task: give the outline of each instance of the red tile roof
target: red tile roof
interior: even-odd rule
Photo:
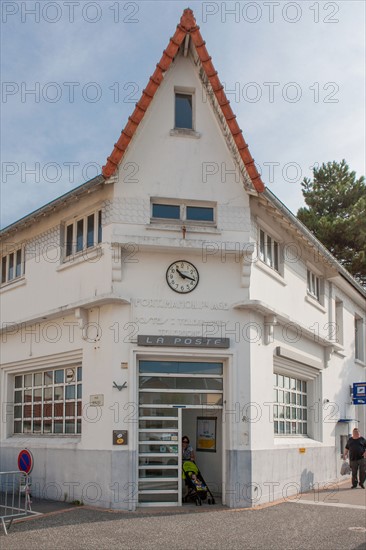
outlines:
[[[106,164],[102,169],[102,173],[105,178],[111,177],[116,171],[135,132],[163,79],[164,72],[168,70],[181,45],[187,34],[190,35],[202,65],[231,132],[241,157],[255,189],[259,192],[263,192],[265,187],[257,170],[242,133],[236,121],[236,117],[231,108],[217,73],[213,65],[191,9],[185,9],[175,32],[156,67],[155,71],[150,78],[147,86],[143,91],[142,95],[120,136]]]

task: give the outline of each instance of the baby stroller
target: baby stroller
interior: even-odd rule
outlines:
[[[209,498],[207,500],[208,505],[215,504],[215,500],[202,475],[197,466],[194,462],[190,461],[183,461],[182,468],[183,472],[182,476],[188,489],[187,495],[183,498],[183,502],[188,502],[189,500],[193,500],[197,506],[202,505],[202,501],[206,500],[208,494],[209,494]]]

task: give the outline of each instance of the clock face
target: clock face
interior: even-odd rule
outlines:
[[[171,289],[179,293],[188,293],[194,290],[198,283],[199,279],[199,275],[197,270],[195,266],[189,262],[184,260],[180,260],[171,264],[168,268],[166,274],[166,278],[167,282]]]

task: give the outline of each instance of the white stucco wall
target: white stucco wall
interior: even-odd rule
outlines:
[[[139,358],[213,360],[224,363],[224,403],[217,435],[224,459],[200,456],[206,479],[219,487],[229,506],[245,506],[278,498],[289,492],[337,478],[340,458],[339,438],[358,421],[362,432],[366,433],[365,408],[350,405],[349,386],[365,380],[365,364],[354,360],[354,314],[364,316],[364,300],[346,282],[341,283],[336,271],[320,260],[315,265],[324,278],[324,302],[319,306],[308,300],[305,278],[312,254],[311,248],[281,224],[280,217],[259,206],[257,198],[250,199],[239,176],[224,172],[236,168],[211,105],[204,98],[197,70],[189,58],[178,57],[168,72],[125,155],[115,182],[50,216],[17,235],[18,242],[25,242],[29,252],[24,278],[1,288],[2,322],[15,323],[2,340],[1,400],[8,418],[1,424],[2,468],[13,469],[19,449],[27,445],[35,455],[34,484],[38,484],[39,494],[51,498],[81,498],[86,502],[117,508],[133,508],[136,504],[136,481],[138,398],[137,366]],[[83,368],[83,416],[81,436],[12,436],[12,411],[14,373],[35,371],[49,361],[52,365],[81,364]],[[298,366],[317,363],[316,382],[310,384],[309,399],[319,415],[309,427],[309,437],[275,437],[269,409],[273,399],[274,357],[279,346],[299,355]],[[94,257],[64,264],[58,260],[63,222],[98,208],[103,210],[103,241]],[[151,197],[203,201],[216,205],[216,226],[189,224],[184,239],[181,224],[153,224],[150,219]],[[294,242],[299,256],[292,262],[286,254],[282,277],[256,259],[250,264],[242,254],[248,242],[256,242],[260,222],[273,230],[283,249]],[[146,348],[137,345],[137,334],[230,337],[230,349]],[[170,135],[174,122],[174,92],[176,88],[194,91],[194,120],[199,137]],[[181,258],[193,263],[199,271],[199,286],[189,295],[178,295],[166,283],[167,266]],[[343,300],[343,349],[332,350],[330,323],[335,321],[335,299]],[[112,446],[112,430],[128,430],[129,444],[123,447]],[[103,395],[102,407],[89,407],[90,395]],[[195,412],[187,411],[186,428],[193,432]],[[30,254],[34,243],[47,247],[47,254]],[[217,167],[216,174],[205,177],[205,162]],[[267,338],[268,322],[278,316],[271,338]],[[301,328],[299,339],[287,324],[296,324]],[[347,428],[336,423],[341,418],[353,419]],[[90,328],[83,331],[79,308]],[[128,386],[119,392],[113,383]],[[321,342],[311,335],[319,329]],[[117,499],[115,482],[121,492]]]

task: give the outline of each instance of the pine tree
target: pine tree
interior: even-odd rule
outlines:
[[[320,167],[313,169],[313,179],[304,178],[302,185],[302,191],[307,207],[299,208],[297,216],[308,228],[330,251],[341,264],[362,284],[366,285],[366,184],[363,176],[357,179],[354,171],[350,172],[349,167],[344,159],[340,163],[334,162],[323,163]]]

